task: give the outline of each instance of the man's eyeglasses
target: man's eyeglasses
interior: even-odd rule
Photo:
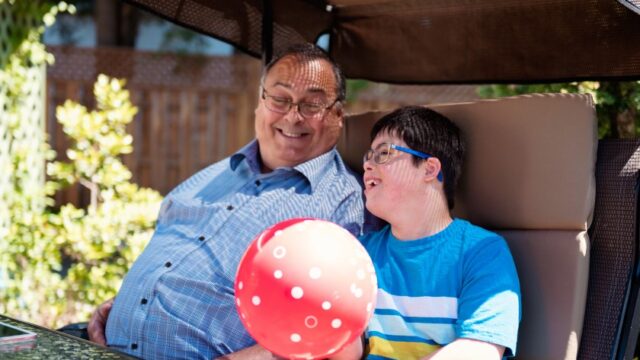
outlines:
[[[267,109],[276,113],[283,114],[287,114],[291,109],[295,105],[299,114],[306,118],[311,118],[320,114],[334,106],[338,101],[338,99],[334,100],[329,106],[321,103],[303,102],[294,103],[291,99],[284,97],[269,95],[264,87],[262,89],[262,98],[265,102]]]
[[[396,153],[396,151],[404,152],[418,157],[423,159],[427,159],[433,156],[416,150],[415,150],[393,144],[387,143],[381,143],[374,149],[368,149],[363,158],[363,163],[370,160],[379,165],[387,163]],[[442,171],[440,171],[437,176],[438,180],[442,182],[443,178]]]

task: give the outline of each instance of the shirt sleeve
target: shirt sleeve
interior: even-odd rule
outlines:
[[[494,234],[482,241],[474,242],[471,248],[467,250],[462,267],[463,274],[462,289],[459,299],[458,318],[456,329],[458,337],[478,340],[487,342],[505,347],[505,356],[514,356],[516,351],[518,329],[520,318],[520,293],[519,282],[514,262],[505,240]]]

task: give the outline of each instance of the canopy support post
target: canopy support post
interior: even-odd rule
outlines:
[[[273,56],[273,9],[271,0],[263,0],[262,34],[261,38],[262,44],[262,61],[265,66],[270,62]]]

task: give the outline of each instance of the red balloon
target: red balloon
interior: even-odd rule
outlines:
[[[356,238],[346,230],[331,222],[314,219],[291,219],[274,225],[257,236],[246,251],[240,263],[235,281],[235,297],[237,310],[246,329],[257,342],[270,351],[280,356],[293,359],[310,359],[326,357],[337,352],[362,334],[370,318],[375,305],[377,282],[372,262],[366,251]]]

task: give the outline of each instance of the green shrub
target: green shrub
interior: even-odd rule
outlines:
[[[59,211],[25,214],[14,208],[14,217],[23,219],[13,223],[7,248],[2,248],[2,258],[5,290],[0,297],[0,311],[52,327],[57,327],[65,323],[86,320],[96,305],[115,295],[125,274],[151,237],[162,197],[154,190],[141,188],[130,182],[131,173],[121,161],[119,156],[132,152],[132,137],[126,133],[126,125],[131,122],[137,110],[131,103],[123,81],[100,75],[94,87],[97,110],[91,111],[76,103],[68,101],[57,109],[57,118],[72,141],[67,153],[68,161],[49,162],[47,170],[50,180],[46,186],[49,196],[54,191],[76,183],[83,185],[91,195],[91,202],[86,209],[76,208],[72,203],[61,206]]]
[[[137,112],[137,108],[130,103],[128,91],[124,89],[124,81],[100,75],[94,87],[97,111],[89,111],[79,104],[69,101],[57,109],[57,117],[65,132],[73,141],[67,152],[68,162],[55,162],[50,164],[47,171],[55,187],[78,183],[87,188],[91,195],[91,202],[87,209],[79,209],[71,204],[63,205],[58,213],[49,215],[50,221],[57,230],[62,257],[70,264],[65,277],[67,302],[66,307],[75,315],[85,318],[96,305],[115,295],[125,274],[151,237],[162,196],[152,189],[141,188],[130,182],[132,174],[121,161],[119,156],[132,152],[132,138],[125,130]]]

